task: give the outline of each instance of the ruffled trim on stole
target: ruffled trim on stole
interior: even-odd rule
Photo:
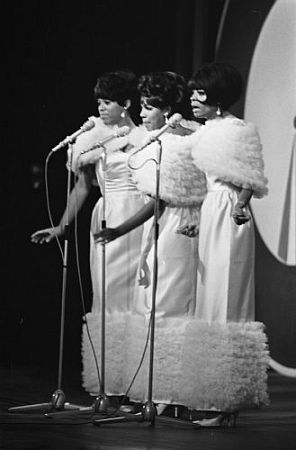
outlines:
[[[234,410],[245,407],[265,405],[269,403],[267,391],[267,370],[269,362],[269,355],[267,345],[267,338],[264,332],[264,324],[257,322],[246,322],[221,324],[217,323],[209,323],[193,320],[187,328],[184,346],[183,365],[184,369],[183,384],[184,402],[193,409],[202,410],[216,409],[224,411]]]
[[[204,173],[199,169],[196,166],[191,155],[191,136],[180,136],[167,133],[161,137],[162,147],[162,155],[160,167],[160,198],[166,202],[171,207],[200,206],[206,194],[206,179]],[[155,159],[158,152],[158,143],[152,143],[142,151],[130,157],[130,164],[137,169],[133,170],[133,177],[137,187],[140,191],[155,198],[156,184],[156,164],[150,160]]]
[[[231,117],[232,118],[218,119],[209,121],[194,134],[194,140],[192,150],[192,155],[195,163],[200,169],[213,176],[223,181],[229,182],[239,187],[253,189],[255,197],[260,198],[267,194],[267,179],[264,175],[264,165],[262,153],[262,147],[258,133],[254,124],[245,122],[239,119]]]

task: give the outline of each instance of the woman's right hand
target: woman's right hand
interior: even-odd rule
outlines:
[[[246,223],[246,222],[250,221],[250,215],[240,206],[239,201],[234,207],[232,212],[231,215],[234,221],[237,225],[241,225]]]
[[[120,235],[118,228],[105,228],[98,232],[93,234],[94,240],[96,243],[105,244],[114,240],[118,238]]]
[[[139,286],[143,286],[145,290],[151,283],[151,275],[149,267],[145,256],[142,256],[140,260],[139,268],[138,273],[139,273],[139,277],[138,282]]]
[[[51,242],[55,237],[55,236],[60,237],[63,233],[63,231],[61,226],[57,226],[53,228],[48,228],[41,230],[36,231],[36,232],[31,235],[31,242],[40,244],[47,243]]]

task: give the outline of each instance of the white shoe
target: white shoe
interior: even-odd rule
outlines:
[[[225,413],[221,413],[216,416],[212,418],[193,421],[192,423],[197,425],[201,427],[210,428],[232,427],[236,427],[236,422],[237,412],[227,412]]]

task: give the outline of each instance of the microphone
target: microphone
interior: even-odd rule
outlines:
[[[78,130],[69,136],[68,136],[62,141],[54,147],[51,151],[54,152],[71,143],[73,143],[78,136],[83,133],[90,130],[95,127],[95,122],[92,120],[88,119]]]
[[[168,120],[166,124],[155,133],[152,134],[145,142],[145,143],[134,152],[133,155],[138,152],[142,150],[153,142],[155,142],[162,134],[166,132],[168,128],[175,128],[181,121],[183,117],[180,113],[174,113]]]
[[[124,126],[119,128],[114,132],[100,141],[99,141],[89,148],[80,152],[80,154],[84,154],[97,148],[102,147],[107,143],[112,140],[119,137],[122,137],[128,134],[130,130],[131,129],[127,126]]]

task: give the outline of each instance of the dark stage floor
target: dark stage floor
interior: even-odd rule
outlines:
[[[0,388],[1,410],[0,420],[1,426],[1,449],[6,450],[54,450],[89,450],[118,449],[141,450],[147,449],[156,450],[160,449],[239,450],[289,450],[296,447],[296,379],[283,377],[273,372],[269,372],[269,381],[271,404],[263,409],[245,410],[239,414],[236,428],[216,429],[193,429],[183,424],[174,422],[166,422],[165,419],[157,418],[154,428],[148,423],[131,423],[107,425],[97,427],[92,424],[92,415],[68,417],[47,418],[40,414],[8,414],[9,407],[50,401],[51,395],[56,389],[56,374],[51,370],[44,371],[44,368],[27,368],[15,367],[1,370],[1,384]],[[66,372],[63,389],[69,402],[89,406],[93,400],[81,389],[79,377],[70,377],[71,370]]]

